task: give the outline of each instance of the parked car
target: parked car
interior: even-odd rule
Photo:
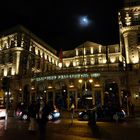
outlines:
[[[101,108],[97,108],[96,111],[96,115],[97,121],[107,121],[120,120],[124,120],[126,118],[126,114],[124,110],[120,108],[115,108],[117,109],[113,108],[103,107]],[[78,116],[79,120],[83,120],[85,121],[89,120],[89,110],[86,109],[86,110],[79,112]]]
[[[47,108],[49,113],[48,117],[47,115],[46,117],[48,121],[54,121],[59,119],[60,118],[60,114],[59,110],[52,102],[48,102],[47,104]],[[29,120],[29,115],[28,110],[25,106],[24,108],[24,104],[21,105],[17,108],[15,116],[17,119],[24,120]]]
[[[17,110],[15,115],[17,116],[14,116],[18,119],[23,120],[28,120],[29,119],[28,112],[27,110],[21,110],[19,109]]]
[[[78,115],[79,120],[85,120],[86,121],[90,119],[90,115],[95,115],[95,118],[97,118],[97,111],[95,107],[94,108],[86,109],[79,112]]]
[[[0,106],[0,119],[7,117],[6,116],[6,110],[5,106],[1,105]]]
[[[47,107],[49,110],[49,115],[47,117],[48,121],[54,121],[59,119],[61,115],[60,116],[60,111],[59,110],[52,102],[48,102],[50,103],[47,103]]]
[[[107,121],[120,120],[125,120],[126,116],[126,114],[124,110],[122,108],[118,107],[110,107],[104,106],[101,108],[97,109],[97,119],[98,121],[103,120]]]
[[[60,117],[60,112],[56,109],[49,113],[48,117],[47,115],[47,119],[50,121],[53,121],[59,119]]]
[[[26,106],[25,107],[24,103],[19,103],[16,111],[15,112],[15,116],[17,119],[24,120],[28,120],[29,119],[28,110]]]

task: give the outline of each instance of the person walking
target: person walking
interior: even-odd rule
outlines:
[[[72,103],[70,108],[71,114],[71,124],[73,124],[74,115],[75,107],[74,103]]]
[[[41,140],[45,140],[46,138],[46,131],[47,117],[49,113],[49,112],[45,103],[42,99],[38,102],[40,103],[37,105],[37,112],[36,116],[39,132],[39,139]]]
[[[29,114],[29,118],[30,120],[28,129],[31,133],[32,132],[36,130],[36,106],[35,102],[32,102],[29,107],[28,110]]]

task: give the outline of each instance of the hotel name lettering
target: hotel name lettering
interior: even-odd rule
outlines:
[[[92,78],[95,78],[100,76],[100,73],[94,73],[92,74],[76,74],[62,75],[55,75],[51,76],[39,77],[32,78],[31,81],[37,81],[52,80],[57,80],[70,79],[85,78],[90,78],[88,77]]]

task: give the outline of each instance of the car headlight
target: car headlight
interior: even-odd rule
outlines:
[[[52,112],[58,112],[56,109]]]
[[[81,112],[77,113],[79,114],[79,116],[83,113]]]
[[[60,116],[60,113],[58,112],[56,112],[52,115],[54,115],[54,118],[56,118]]]
[[[122,110],[122,111],[125,117],[126,114],[124,110]]]
[[[49,114],[48,116],[48,120],[52,120],[53,118],[52,114]]]

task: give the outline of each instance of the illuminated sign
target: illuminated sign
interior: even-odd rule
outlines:
[[[57,75],[42,77],[36,77],[31,79],[31,81],[37,81],[52,80],[57,80],[70,79],[85,78],[89,78],[89,77],[93,78],[91,77],[95,78],[100,76],[100,73],[94,73],[90,74],[84,73],[86,74],[76,74],[62,75]]]

